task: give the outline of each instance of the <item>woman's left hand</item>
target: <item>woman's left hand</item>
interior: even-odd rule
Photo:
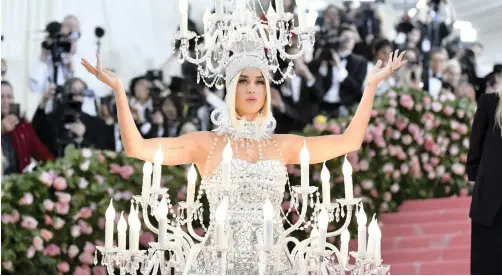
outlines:
[[[379,82],[388,77],[395,71],[408,61],[404,60],[404,62],[402,59],[405,53],[405,50],[399,54],[399,50],[394,51],[396,52],[390,54],[388,61],[385,67],[381,67],[383,61],[379,60],[378,61],[373,68],[368,74],[367,82],[373,84],[378,85]]]

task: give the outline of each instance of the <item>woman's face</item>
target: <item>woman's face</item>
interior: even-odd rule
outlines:
[[[149,96],[149,87],[150,85],[148,81],[144,79],[140,79],[142,80],[137,81],[134,87],[135,94],[134,92],[134,94],[137,99],[141,101],[145,101],[148,100]]]
[[[381,60],[384,64],[384,65],[387,63],[390,53],[391,55],[392,49],[390,46],[385,46],[377,51],[375,56],[377,60]]]
[[[169,121],[173,121],[177,119],[178,113],[177,115],[177,110],[172,100],[170,99],[166,99],[163,104],[162,107],[162,111],[166,117]]]
[[[2,84],[1,87],[1,112],[2,116],[7,116],[9,113],[9,107],[11,103],[14,103],[14,97],[13,90],[11,86],[6,84]]]
[[[236,92],[235,103],[236,111],[239,116],[245,116],[247,120],[253,120],[264,105],[266,100],[266,82],[265,78],[260,70],[256,68],[246,68],[241,73],[239,77]]]
[[[418,58],[415,52],[415,51],[410,50],[405,52],[404,60],[407,60],[408,63],[416,63],[418,62]]]
[[[456,66],[449,66],[444,72],[444,78],[451,84],[455,87],[457,86],[460,81],[461,77],[461,68]]]

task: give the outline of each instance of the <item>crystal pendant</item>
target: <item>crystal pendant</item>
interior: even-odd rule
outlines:
[[[294,67],[290,67],[289,70],[288,75],[291,79],[295,77],[296,75],[296,73],[294,69],[292,68]]]
[[[181,50],[178,57],[178,61],[181,65],[184,61],[184,57],[181,52]]]
[[[224,83],[222,79],[220,78],[219,78],[216,83],[215,85],[216,89],[220,90],[224,88]]]
[[[94,263],[94,265],[97,265],[98,261],[97,256],[97,250],[95,250]]]

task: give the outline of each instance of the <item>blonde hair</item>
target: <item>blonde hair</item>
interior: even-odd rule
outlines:
[[[498,97],[498,104],[495,115],[495,121],[501,130],[502,128],[502,86],[499,86],[498,93],[497,91]]]
[[[238,126],[237,112],[235,103],[236,99],[236,91],[239,79],[242,72],[241,70],[238,74],[236,74],[227,87],[227,92],[225,100],[228,108],[230,117],[233,123],[234,127]],[[271,99],[270,84],[265,74],[263,74],[265,81],[266,97],[264,105],[260,111],[259,116],[256,117],[256,120],[261,120],[261,124],[263,121],[267,121],[266,119],[272,116],[271,105]]]

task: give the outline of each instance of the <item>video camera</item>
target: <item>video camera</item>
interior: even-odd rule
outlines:
[[[76,33],[71,33],[67,35],[62,35],[61,32],[62,24],[56,21],[52,21],[46,26],[45,31],[47,33],[47,37],[41,44],[42,48],[47,50],[51,52],[53,63],[62,62],[61,55],[64,53],[69,53],[71,50],[71,43],[70,39],[74,38],[76,36],[80,34]]]

